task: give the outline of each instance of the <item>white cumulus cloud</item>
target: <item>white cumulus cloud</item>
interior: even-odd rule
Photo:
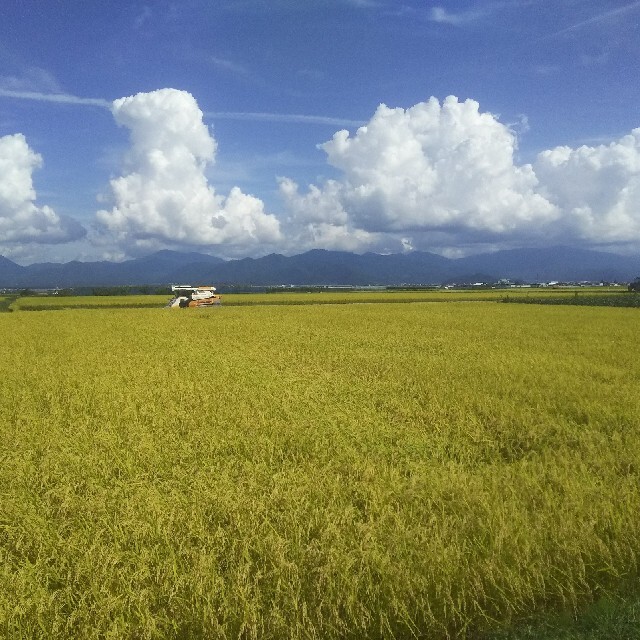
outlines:
[[[539,154],[534,165],[535,171],[540,181],[540,191],[563,212],[561,223],[564,233],[582,241],[607,244],[639,242],[640,238],[640,127],[622,138],[607,145],[592,146],[582,146],[576,149],[564,146],[545,151]]]
[[[368,123],[351,135],[346,130],[338,131],[331,140],[319,146],[327,153],[327,162],[341,172],[341,177],[302,189],[289,178],[280,178],[280,192],[289,213],[287,228],[301,246],[345,247],[394,251],[400,246],[445,251],[454,247],[477,248],[569,243],[625,248],[638,247],[640,236],[640,128],[610,144],[592,147],[560,147],[540,153],[533,164],[516,163],[517,136],[513,129],[490,113],[481,112],[477,102],[449,96],[441,104],[435,97],[407,109],[380,106]]]
[[[241,247],[248,250],[257,246],[274,244],[281,239],[278,219],[265,212],[262,201],[234,187],[226,198],[217,194],[205,177],[205,169],[215,159],[216,143],[202,119],[203,115],[192,94],[174,89],[163,89],[115,100],[111,109],[116,122],[130,130],[131,148],[126,159],[125,174],[110,182],[114,205],[111,210],[102,210],[97,213],[97,221],[124,246],[150,247],[157,243],[177,243],[187,245]]]
[[[307,193],[301,196],[298,184],[289,178],[279,178],[280,195],[286,200],[290,215],[286,223],[290,248],[300,250],[311,248],[319,248],[349,251],[359,251],[365,249],[380,249],[386,240],[383,234],[364,230],[356,227],[350,220],[349,214],[343,207],[340,201],[342,186],[339,182],[331,180],[326,183],[323,190],[311,184]]]
[[[0,137],[0,242],[4,244],[13,243],[63,243],[83,237],[86,233],[83,227],[73,220],[57,214],[53,209],[45,205],[39,207],[36,203],[36,192],[33,185],[32,176],[33,171],[42,165],[42,157],[30,148],[24,135],[19,133]]]
[[[461,102],[451,95],[441,103],[434,98],[405,110],[381,105],[369,122],[352,136],[345,130],[337,132],[331,140],[319,146],[327,153],[328,162],[343,173],[342,179],[329,181],[320,187],[312,184],[304,195],[292,181],[281,180],[280,189],[290,212],[292,224],[307,227],[322,224],[351,228],[370,234],[393,236],[400,242],[410,232],[422,237],[445,233],[482,237],[514,235],[533,230],[556,219],[559,214],[558,208],[537,191],[538,181],[531,165],[517,166],[514,161],[516,138],[514,132],[491,114],[480,112],[478,103],[472,100]]]

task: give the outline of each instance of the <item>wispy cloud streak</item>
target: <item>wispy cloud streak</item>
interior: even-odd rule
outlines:
[[[37,101],[88,106],[94,106],[107,109],[111,109],[112,102],[101,98],[84,98],[68,94],[56,93],[44,93],[32,91],[23,91],[4,89],[0,89],[0,97],[4,97]]]
[[[595,25],[599,23],[604,22],[612,18],[620,16],[640,8],[640,0],[629,4],[592,17],[555,32],[547,36],[547,38],[551,38],[573,32],[588,26]]]
[[[467,23],[470,23],[483,16],[486,12],[474,10],[455,13],[451,13],[442,7],[436,6],[431,9],[429,20],[442,24],[447,24],[453,26],[461,26]]]
[[[458,27],[478,22],[497,12],[524,8],[532,4],[532,0],[513,0],[506,2],[503,0],[499,0],[494,2],[489,2],[479,3],[478,7],[455,12],[451,12],[441,6],[433,6],[430,11],[428,19],[433,22]]]
[[[315,115],[266,113],[262,112],[208,112],[204,115],[215,120],[216,119],[255,121],[261,121],[310,124],[320,124],[325,125],[354,127],[363,125],[364,121]]]
[[[268,113],[262,112],[206,112],[206,116],[212,119],[227,120],[262,121],[307,124],[316,124],[336,126],[355,127],[363,125],[364,121],[316,115]],[[47,93],[31,91],[20,91],[0,88],[0,97],[4,97],[62,104],[67,104],[85,106],[92,106],[111,110],[113,102],[102,98],[85,98],[68,94],[56,93]]]
[[[241,65],[227,59],[226,59],[213,56],[209,58],[211,64],[217,67],[224,70],[240,75],[244,76],[248,75],[247,69]]]

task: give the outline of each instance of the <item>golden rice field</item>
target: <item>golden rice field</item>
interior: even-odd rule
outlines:
[[[115,309],[121,307],[126,308],[137,307],[160,308],[170,300],[171,295],[137,295],[115,296],[20,296],[10,307],[17,311],[52,310],[86,308],[108,308]]]
[[[561,611],[570,616],[604,597],[639,593],[640,517],[640,317],[635,309],[457,303],[226,306],[208,310],[106,309],[6,313],[0,316],[0,537],[0,636],[10,638],[474,638],[504,631],[532,615]]]
[[[626,296],[626,291],[619,287],[581,287],[579,288],[546,288],[443,290],[351,291],[340,291],[288,292],[223,294],[223,304],[229,306],[272,305],[384,303],[444,302],[479,301],[496,301],[507,296],[511,298],[531,297],[540,298],[562,298],[568,295],[587,296],[613,294]],[[26,296],[18,298],[11,306],[14,310],[31,310],[89,308],[145,307],[150,308],[161,307],[170,300],[170,295],[128,295],[122,296]]]

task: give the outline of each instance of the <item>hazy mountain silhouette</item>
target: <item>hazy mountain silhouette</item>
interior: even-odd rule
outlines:
[[[567,247],[541,249],[513,249],[455,259],[449,259],[435,254],[417,251],[404,254],[383,255],[372,253],[358,254],[337,251],[315,250],[288,257],[277,254],[228,261],[201,253],[164,250],[147,256],[118,263],[105,261],[95,262],[40,263],[23,267],[0,255],[0,287],[35,288],[183,283],[198,284],[249,284],[264,286],[284,284],[369,285],[438,284],[445,282],[495,281],[501,278],[531,282],[555,280],[564,281],[629,281],[640,274],[640,256],[628,256]]]

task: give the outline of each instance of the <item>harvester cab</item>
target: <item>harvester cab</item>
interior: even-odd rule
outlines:
[[[221,304],[221,296],[216,293],[216,288],[212,286],[200,286],[194,287],[190,285],[174,285],[171,287],[174,297],[168,302],[167,307],[172,308],[197,308],[208,307]]]

